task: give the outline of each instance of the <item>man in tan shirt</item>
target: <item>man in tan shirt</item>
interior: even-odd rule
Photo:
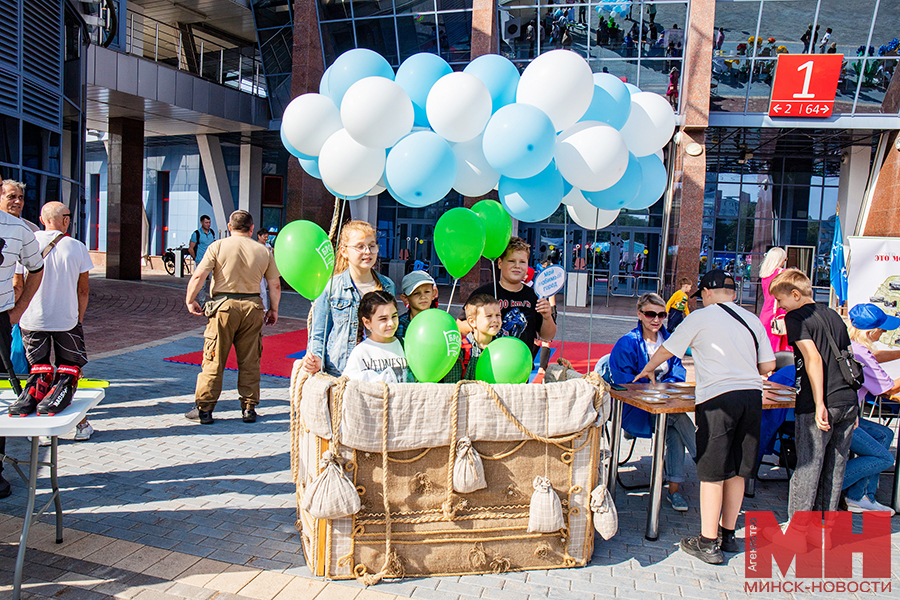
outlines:
[[[243,422],[254,423],[257,417],[255,409],[260,397],[260,369],[262,345],[261,329],[264,322],[269,325],[276,324],[280,297],[280,275],[272,254],[253,238],[253,218],[247,211],[239,210],[231,214],[228,225],[231,236],[211,243],[187,286],[186,304],[192,314],[209,317],[205,333],[202,370],[197,379],[195,394],[196,407],[186,413],[185,418],[205,424],[213,424],[212,413],[221,392],[224,368],[230,349],[234,346],[239,370],[237,387],[240,398]],[[212,275],[211,292],[212,298],[204,310],[195,299],[210,273]],[[269,309],[265,312],[260,295],[260,282],[264,277],[269,287]]]

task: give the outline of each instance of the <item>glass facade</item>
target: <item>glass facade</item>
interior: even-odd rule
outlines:
[[[711,103],[710,111],[759,113],[767,111],[777,55],[781,53],[835,53],[844,55],[833,114],[880,113],[885,93],[897,66],[900,43],[900,13],[897,3],[888,1],[855,3],[850,6],[842,0],[718,0],[716,4]]]
[[[565,3],[548,0],[515,0],[501,5],[499,16],[501,54],[524,67],[535,56],[552,49],[567,48],[583,56],[595,72],[609,72],[647,91],[666,95],[673,69],[677,69],[674,79],[677,88],[680,77],[687,24],[687,3],[682,1],[633,2],[627,15],[610,14],[606,9],[611,6],[602,2]]]
[[[439,55],[460,71],[469,61],[471,49],[472,0],[398,0],[383,2],[345,2],[337,0],[318,0],[320,29],[326,68],[341,54],[353,48],[369,48],[384,56],[395,68],[408,57],[419,52],[431,52]]]

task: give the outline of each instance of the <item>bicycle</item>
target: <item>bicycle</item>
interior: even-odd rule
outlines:
[[[191,274],[193,260],[183,244],[176,248],[168,248],[162,257],[165,268],[168,273],[173,276],[175,275],[177,261],[176,252],[180,253],[182,258],[183,274]]]

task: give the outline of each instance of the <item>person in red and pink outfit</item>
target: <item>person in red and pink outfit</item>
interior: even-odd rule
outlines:
[[[780,335],[772,332],[772,322],[776,319],[780,319],[783,326],[783,319],[786,312],[776,305],[775,299],[769,292],[769,287],[773,279],[783,271],[786,260],[786,253],[784,249],[779,247],[773,247],[767,253],[760,268],[760,276],[764,299],[763,307],[759,318],[766,330],[773,352],[790,351],[791,347],[787,343],[786,331]]]

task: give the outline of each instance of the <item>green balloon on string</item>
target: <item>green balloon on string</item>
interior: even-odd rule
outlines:
[[[478,358],[476,366],[476,378],[490,383],[526,383],[533,367],[533,357],[527,345],[520,339],[513,337],[504,337],[492,341],[484,350]]]
[[[314,300],[322,294],[332,274],[334,265],[334,248],[325,231],[314,222],[302,220],[297,220],[286,225],[279,233],[276,239],[274,250],[276,265],[285,281],[296,291],[309,300]]]
[[[470,209],[479,216],[484,224],[486,237],[484,249],[482,255],[490,260],[494,260],[500,257],[506,249],[511,238],[512,226],[512,221],[510,216],[499,202],[492,200],[481,200]]]
[[[435,226],[434,245],[438,256],[449,274],[456,279],[462,278],[478,263],[484,250],[486,237],[484,224],[481,217],[468,208],[458,207],[446,212],[439,218]]]
[[[416,315],[409,324],[404,337],[404,350],[408,365],[419,382],[437,382],[446,376],[457,359],[461,348],[461,337],[454,318],[446,312],[439,309],[428,309]]]

